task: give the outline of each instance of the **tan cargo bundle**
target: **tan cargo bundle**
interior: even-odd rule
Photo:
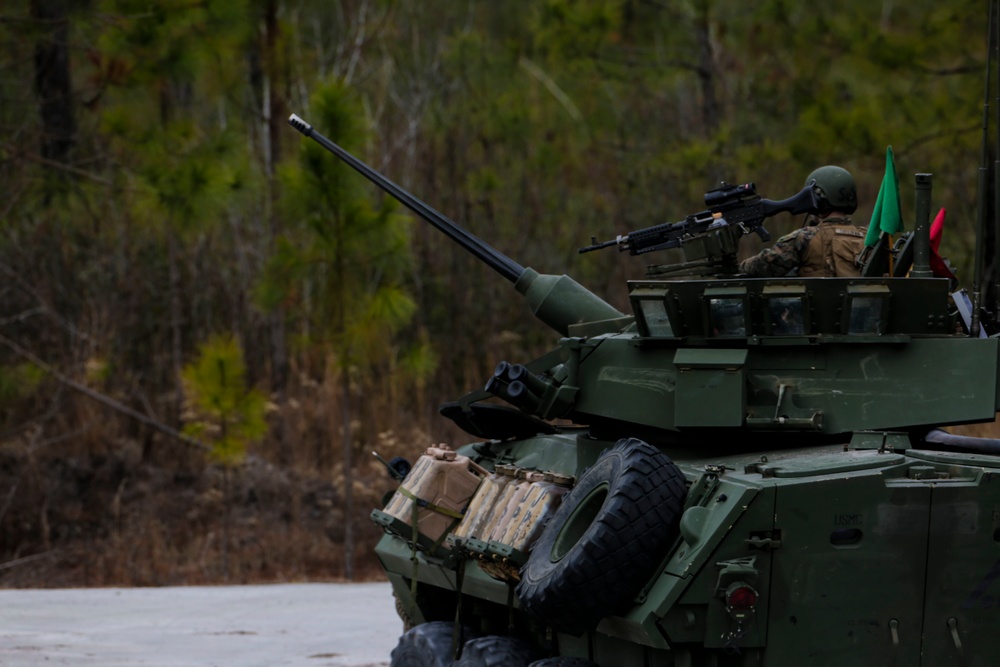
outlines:
[[[459,454],[442,445],[429,447],[424,455],[420,456],[385,508],[372,512],[372,518],[386,530],[410,542],[415,547],[432,554],[437,554],[451,547],[443,542],[449,532],[458,524],[481,481],[489,472],[465,456]]]

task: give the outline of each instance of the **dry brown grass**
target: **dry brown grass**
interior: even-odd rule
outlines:
[[[85,494],[75,483],[59,486],[19,485],[4,524],[4,560],[15,564],[0,571],[1,586],[146,586],[339,580],[344,566],[343,517],[336,485],[327,479],[284,473],[258,460],[234,471],[231,479],[229,503],[228,555],[223,551],[223,516],[227,510],[219,468],[210,465],[198,474],[183,474],[158,468],[122,471],[121,478],[102,474],[109,463],[80,458],[71,470],[62,462],[38,467],[49,475],[87,478]],[[366,517],[372,506],[367,494],[357,500],[355,561],[356,579],[377,579],[381,573],[370,553],[380,534]],[[389,487],[388,481],[365,480],[370,488]],[[40,559],[25,559],[32,554],[45,554]]]
[[[224,497],[223,470],[203,455],[161,435],[137,430],[126,419],[75,396],[56,422],[20,432],[0,443],[0,587],[144,586],[341,580],[344,570],[344,467],[337,423],[330,416],[340,414],[337,395],[326,387],[301,385],[271,421],[284,427],[251,448],[245,463],[231,471],[228,495]],[[431,440],[417,429],[407,427],[404,413],[397,413],[398,429],[370,417],[380,412],[367,405],[352,425],[355,436],[353,475],[355,544],[353,561],[355,580],[376,579],[383,575],[372,550],[381,533],[368,516],[395,485],[370,451],[377,450],[386,458],[403,455],[413,460]],[[229,511],[228,549],[223,549],[225,512]],[[284,443],[273,436],[283,431]]]

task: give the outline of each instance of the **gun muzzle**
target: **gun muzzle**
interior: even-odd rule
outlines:
[[[289,124],[295,129],[307,137],[311,137],[313,130],[312,126],[295,114],[292,114],[288,120]]]

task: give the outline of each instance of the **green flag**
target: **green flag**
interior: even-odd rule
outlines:
[[[865,240],[865,246],[874,246],[877,242],[881,231],[891,235],[898,233],[903,230],[903,223],[900,203],[899,188],[894,163],[892,148],[888,146],[886,153],[886,170],[873,211],[871,220]]]

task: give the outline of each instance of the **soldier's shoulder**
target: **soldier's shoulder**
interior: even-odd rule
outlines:
[[[800,228],[786,234],[781,237],[776,241],[776,245],[803,244],[807,243],[818,231],[818,227],[814,226]]]

